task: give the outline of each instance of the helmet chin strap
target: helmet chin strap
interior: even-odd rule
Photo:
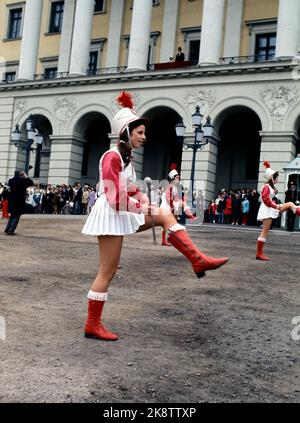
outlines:
[[[131,148],[132,150],[133,148],[133,147],[131,143],[130,134],[129,127],[128,124],[126,128],[128,139],[129,144]]]

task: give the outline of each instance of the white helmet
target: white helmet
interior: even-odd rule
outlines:
[[[147,125],[148,121],[146,118],[142,117],[141,118],[137,115],[133,109],[134,105],[132,97],[130,93],[123,91],[117,98],[117,102],[123,107],[114,117],[111,122],[112,132],[120,136],[124,131],[129,124],[136,121],[140,121],[140,124]]]
[[[270,162],[268,161],[264,161],[264,167],[266,168],[265,173],[265,175],[264,176],[267,181],[271,179],[275,173],[279,173],[277,171],[273,170],[270,166]]]

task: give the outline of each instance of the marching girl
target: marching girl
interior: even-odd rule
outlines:
[[[184,212],[187,218],[193,220],[198,220],[193,215],[190,209],[187,204],[183,190],[183,188],[180,182],[180,178],[179,174],[177,170],[177,166],[174,162],[170,167],[171,169],[168,175],[168,179],[169,183],[162,195],[162,201],[160,207],[163,209],[173,213],[177,221],[178,221],[180,214]],[[171,246],[167,239],[167,233],[162,228],[162,246]]]
[[[190,261],[194,271],[198,277],[204,276],[206,270],[215,269],[223,265],[228,261],[228,257],[215,259],[204,255],[192,242],[185,230],[185,227],[178,224],[173,214],[149,204],[147,197],[140,192],[134,184],[135,178],[135,173],[132,161],[132,150],[140,148],[146,140],[145,133],[147,122],[146,118],[139,118],[133,110],[133,102],[130,93],[122,92],[118,98],[119,104],[124,107],[116,114],[111,123],[112,132],[119,134],[119,141],[117,145],[103,154],[99,163],[100,181],[99,189],[100,194],[90,214],[82,231],[84,234],[97,236],[99,249],[99,271],[91,286],[88,296],[88,314],[85,326],[85,336],[113,342],[118,339],[118,335],[111,332],[101,323],[101,317],[104,305],[107,298],[109,286],[117,270],[119,262],[124,235],[128,235],[133,233],[150,229],[154,220],[154,225],[163,227],[168,233],[168,241]]]
[[[264,165],[266,169],[265,174],[265,179],[268,181],[263,185],[261,193],[261,199],[262,201],[258,212],[257,219],[258,220],[263,222],[263,227],[260,236],[258,237],[257,244],[256,259],[266,261],[271,260],[267,257],[263,253],[264,246],[272,223],[272,219],[276,219],[279,215],[281,213],[290,209],[297,215],[300,215],[300,207],[295,206],[295,204],[291,202],[286,203],[282,204],[278,204],[272,200],[274,199],[276,193],[275,190],[275,185],[278,181],[279,177],[279,172],[272,169],[269,162],[265,160]]]

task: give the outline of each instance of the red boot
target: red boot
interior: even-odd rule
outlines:
[[[300,216],[300,206],[296,208],[295,214],[298,216]]]
[[[166,232],[162,229],[162,244],[160,245],[165,246],[171,246],[171,245],[167,240],[166,236]]]
[[[216,259],[206,256],[195,246],[189,237],[185,230],[179,230],[175,232],[169,231],[168,239],[175,248],[179,251],[190,261],[195,272],[198,278],[204,277],[206,270],[211,270],[216,269],[220,267],[226,263],[229,259],[228,257],[224,257]]]
[[[96,338],[102,340],[111,341],[115,341],[119,338],[115,333],[109,332],[101,322],[101,317],[103,308],[105,301],[100,301],[96,300],[88,299],[88,317],[85,326],[85,337],[90,338]]]
[[[192,213],[190,208],[186,208],[184,211],[185,214],[188,219],[193,220],[191,221],[197,220],[197,216],[196,218]]]
[[[271,260],[268,257],[263,254],[263,250],[265,242],[266,241],[258,240],[257,241],[257,246],[256,259],[258,260],[267,261]]]

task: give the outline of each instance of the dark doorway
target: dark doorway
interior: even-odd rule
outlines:
[[[110,125],[108,119],[103,115],[97,112],[90,112],[82,117],[77,124],[76,129],[76,133],[80,134],[86,141],[83,148],[82,167],[81,171],[82,177],[81,179],[83,183],[87,183],[95,186],[99,180],[99,160],[103,153],[110,148],[110,141],[108,135],[111,131]]]
[[[252,111],[243,107],[234,107],[226,111],[219,130],[220,141],[218,147],[216,185],[215,189],[216,193],[221,189],[253,188],[257,189],[260,155],[261,139],[259,132],[261,129],[261,122],[257,115]]]
[[[180,172],[182,153],[182,146],[178,143],[175,130],[175,126],[178,122],[180,116],[173,110],[166,107],[159,107],[151,110],[146,114],[150,122],[147,134],[147,141],[144,147],[142,177],[150,176],[153,180],[161,180],[167,177],[171,163],[176,163],[178,171]]]

